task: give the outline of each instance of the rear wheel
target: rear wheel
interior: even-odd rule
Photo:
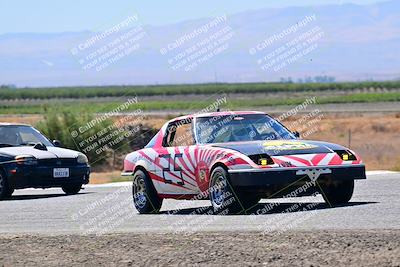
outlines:
[[[326,203],[330,205],[338,205],[348,203],[351,198],[353,194],[354,188],[354,180],[345,180],[347,181],[342,181],[338,182],[328,185],[321,185],[322,192],[321,192]]]
[[[63,186],[62,189],[67,195],[73,195],[78,194],[82,187],[82,184],[78,184],[76,185],[71,185]]]
[[[1,170],[0,171],[0,200],[3,199],[10,198],[14,191],[14,189],[10,188],[8,182],[7,178]]]
[[[211,178],[209,191],[211,204],[215,213],[239,213],[244,212],[248,209],[254,206],[259,202],[260,198],[256,196],[250,195],[235,189],[233,187],[230,183],[227,171],[222,167],[216,167],[211,174]]]
[[[133,201],[136,208],[140,214],[145,214],[158,213],[160,210],[162,205],[163,199],[159,198],[152,182],[145,172],[141,170],[137,170],[134,174],[133,179],[133,185],[132,189]]]

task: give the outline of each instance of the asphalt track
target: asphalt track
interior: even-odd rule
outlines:
[[[79,195],[67,196],[59,189],[33,189],[17,190],[11,199],[0,201],[0,234],[6,235],[25,234],[55,235],[64,234],[142,233],[181,233],[235,231],[233,232],[260,231],[267,233],[271,231],[278,231],[283,232],[287,230],[295,231],[332,230],[400,230],[400,173],[382,172],[369,172],[367,180],[355,181],[355,191],[353,197],[348,205],[333,208],[325,204],[321,196],[296,198],[262,200],[260,204],[252,210],[254,214],[273,203],[274,208],[261,215],[209,215],[210,209],[209,200],[193,201],[186,201],[168,200],[164,201],[161,215],[139,215],[132,205],[130,183],[122,183],[102,185],[88,185]],[[305,211],[301,211],[305,206],[310,207]],[[201,215],[192,215],[194,212]]]

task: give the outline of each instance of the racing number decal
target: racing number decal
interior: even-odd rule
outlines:
[[[183,154],[179,153],[181,154],[175,154],[173,164],[173,169],[171,169],[171,160],[170,162],[171,156],[172,155],[168,154],[159,155],[160,158],[165,158],[168,164],[167,167],[165,167],[163,166],[162,174],[164,179],[164,182],[169,184],[173,184],[173,181],[166,178],[165,172],[166,173],[177,172],[179,173],[180,181],[177,181],[176,184],[180,185],[184,185],[184,181],[182,173],[182,168],[176,163],[177,158],[182,158],[183,156]]]
[[[162,173],[164,180],[165,183],[172,183],[172,180],[170,180],[166,179],[165,174],[165,172],[169,172],[170,170],[170,158],[171,158],[170,154],[163,154],[158,156],[161,158],[167,159],[166,160],[168,164],[168,166],[166,167],[163,166]]]
[[[182,185],[184,185],[184,181],[182,172],[182,168],[178,165],[176,161],[178,157],[179,158],[182,158],[183,156],[183,154],[181,153],[177,154],[175,154],[174,159],[174,171],[179,173],[179,176],[181,181],[178,181],[177,184]]]

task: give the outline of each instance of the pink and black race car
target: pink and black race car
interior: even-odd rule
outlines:
[[[141,213],[157,213],[160,209],[164,198],[183,199],[199,199],[209,198],[215,213],[227,209],[230,213],[243,212],[257,204],[263,197],[301,196],[321,193],[328,205],[346,204],[352,197],[355,179],[366,179],[365,167],[358,155],[349,149],[339,145],[325,142],[304,140],[299,139],[298,133],[294,133],[265,113],[259,112],[217,112],[178,117],[167,122],[148,144],[145,148],[131,153],[125,157],[123,176],[133,176],[133,199],[136,209]]]

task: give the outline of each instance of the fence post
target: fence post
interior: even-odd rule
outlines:
[[[351,148],[351,130],[349,127],[348,132],[348,148],[352,149]]]
[[[116,154],[114,149],[112,150],[113,152],[113,169],[115,169],[116,158]]]

